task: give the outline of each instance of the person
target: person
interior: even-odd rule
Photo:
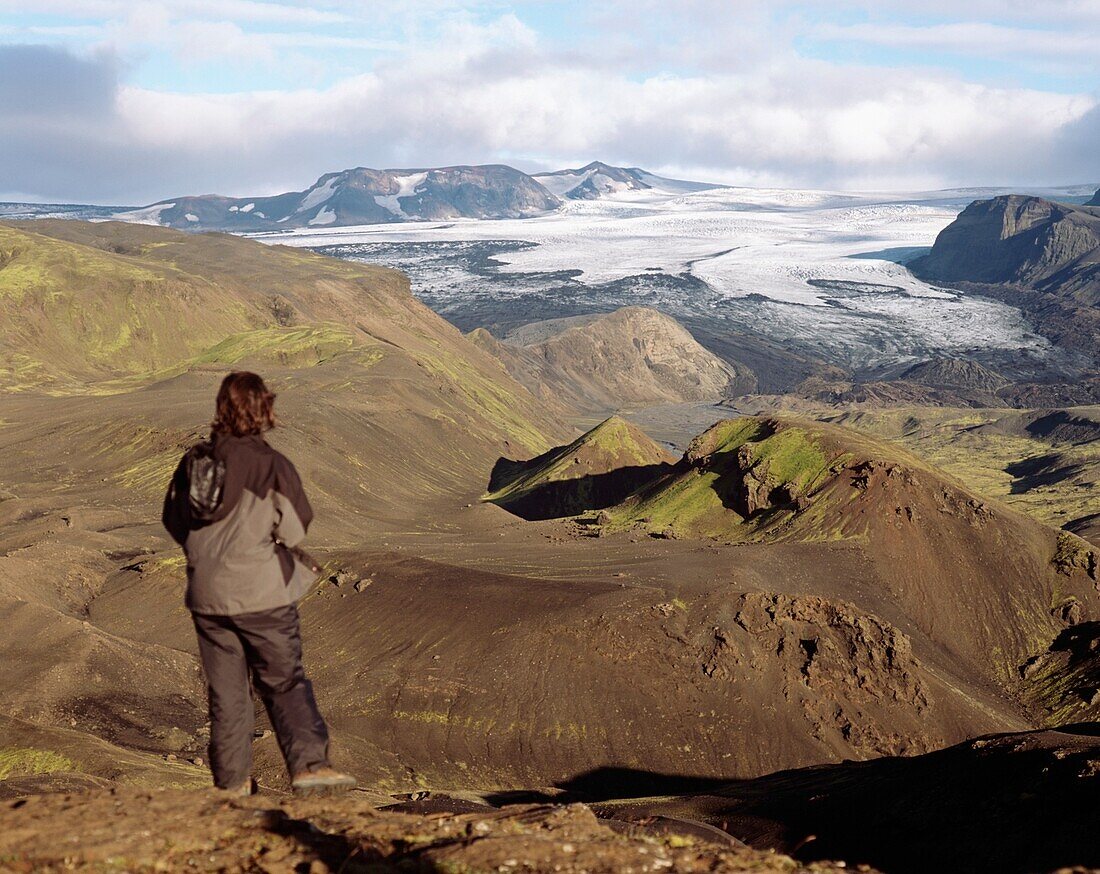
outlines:
[[[293,463],[265,442],[264,434],[275,426],[274,397],[258,374],[237,371],[226,376],[219,389],[210,440],[188,450],[174,472],[164,502],[163,523],[175,541],[183,547],[187,562],[186,606],[191,610],[207,686],[211,729],[209,758],[216,787],[237,794],[250,795],[254,714],[249,674],[266,708],[296,793],[339,792],[355,786],[355,779],[332,768],[328,758],[328,732],[303,669],[297,601],[313,587],[318,574],[299,547],[314,516]]]

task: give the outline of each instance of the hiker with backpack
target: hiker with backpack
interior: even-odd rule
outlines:
[[[328,758],[328,732],[303,669],[297,601],[314,586],[319,568],[299,549],[313,515],[294,464],[267,443],[263,434],[275,426],[274,396],[256,373],[234,372],[224,378],[218,393],[211,437],[186,452],[173,475],[164,503],[163,525],[183,548],[187,559],[186,605],[192,613],[207,684],[211,726],[210,761],[216,787],[237,794],[250,795],[254,714],[251,690],[253,684],[264,703],[291,776],[292,788],[299,793],[342,791],[355,786],[355,779],[331,768]]]

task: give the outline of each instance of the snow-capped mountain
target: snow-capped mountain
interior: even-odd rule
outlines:
[[[197,230],[251,231],[386,223],[421,220],[524,218],[542,214],[561,206],[558,199],[529,175],[502,164],[428,169],[384,170],[357,168],[326,174],[307,190],[265,197],[183,196],[116,214],[115,218]]]
[[[657,176],[639,168],[618,167],[595,161],[581,168],[534,174],[534,178],[556,196],[572,200],[591,200],[636,191],[652,191],[665,194],[685,193],[719,187],[711,184],[669,179]]]

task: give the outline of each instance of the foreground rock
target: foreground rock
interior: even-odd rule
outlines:
[[[926,755],[816,766],[733,782],[625,768],[602,768],[578,775],[550,790],[505,793],[459,792],[392,796],[376,790],[360,790],[342,798],[295,799],[273,794],[233,799],[209,790],[115,788],[82,792],[61,784],[40,795],[0,801],[0,866],[5,872],[56,871],[382,872],[387,871],[476,872],[778,872],[886,871],[892,874],[1083,874],[1100,870],[1095,798],[1100,778],[1100,726],[1091,722],[1054,730],[984,736]]]
[[[118,790],[74,795],[41,796],[5,803],[0,809],[0,856],[5,872],[79,871],[304,872],[311,874],[399,871],[452,872],[538,871],[543,872],[754,872],[784,874],[839,871],[845,867],[831,864],[800,864],[787,857],[675,833],[666,835],[621,823],[602,823],[586,806],[523,805],[497,810],[472,804],[473,812],[421,814],[376,809],[360,794],[325,800],[228,799],[212,792]]]

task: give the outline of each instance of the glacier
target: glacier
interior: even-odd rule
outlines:
[[[925,284],[908,272],[905,262],[926,250],[975,194],[965,190],[925,192],[842,192],[724,187],[687,192],[664,189],[619,192],[597,200],[567,201],[560,210],[537,218],[485,221],[473,220],[301,229],[252,235],[265,242],[309,247],[342,257],[396,266],[410,274],[414,293],[464,329],[491,322],[504,331],[517,320],[594,312],[629,304],[652,305],[676,317],[754,333],[862,372],[883,371],[935,354],[966,355],[1033,374],[1058,364],[1058,352],[1010,305]]]

